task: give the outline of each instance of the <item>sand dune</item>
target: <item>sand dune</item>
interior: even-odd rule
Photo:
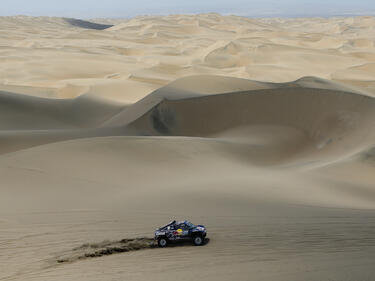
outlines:
[[[95,127],[122,110],[125,106],[121,104],[116,104],[107,100],[85,96],[81,96],[74,99],[62,99],[60,100],[36,97],[6,92],[0,92],[0,117],[1,121],[0,126],[0,130],[37,130],[56,129],[79,128],[84,128]]]
[[[50,97],[69,98],[94,91],[96,95],[133,103],[160,87],[182,77],[204,74],[219,75],[271,82],[286,82],[296,80],[305,76],[315,76],[328,79],[334,79],[357,86],[357,80],[369,80],[374,71],[369,68],[361,68],[359,75],[351,69],[373,62],[374,44],[373,18],[361,17],[352,18],[314,19],[251,19],[233,16],[224,17],[216,14],[203,14],[201,15],[174,15],[166,17],[138,17],[127,20],[97,20],[98,25],[94,22],[71,19],[42,17],[36,18],[22,16],[1,18],[0,61],[0,88],[12,92],[11,87],[22,87],[28,95],[35,92],[33,88],[38,88],[38,94]],[[114,87],[108,91],[100,85],[105,84],[109,87],[120,83],[122,88]],[[159,65],[169,65],[170,71],[159,69]],[[138,89],[135,96],[134,88]]]
[[[293,158],[297,154],[311,154],[312,159],[338,158],[355,153],[361,149],[372,145],[375,135],[367,129],[374,127],[374,114],[375,102],[373,98],[362,94],[358,91],[325,80],[313,78],[304,78],[291,83],[266,83],[214,76],[196,76],[182,79],[161,88],[133,105],[125,106],[111,104],[85,96],[70,100],[55,100],[2,93],[4,108],[2,112],[4,121],[1,142],[1,152],[5,153],[41,144],[63,140],[96,136],[130,135],[139,136],[182,136],[224,139],[228,142],[248,144],[249,158],[255,150],[258,156],[251,158],[267,162],[275,158],[279,161]],[[267,160],[260,157],[263,150]],[[301,158],[305,161],[314,161],[310,158]],[[31,114],[34,110],[38,114]]]
[[[0,18],[0,248],[0,280],[190,280],[194,279],[215,280],[372,280],[375,254],[374,212],[375,206],[375,103],[374,60],[375,20],[371,17],[316,19],[254,19],[214,14],[197,15],[145,16],[129,19],[101,19],[86,21],[74,19],[17,16]],[[203,247],[184,246],[159,249],[150,244],[154,229],[173,218],[190,220],[207,225],[210,242]]]

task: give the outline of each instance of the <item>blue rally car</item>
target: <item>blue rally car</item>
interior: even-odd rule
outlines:
[[[192,241],[194,245],[199,246],[204,244],[205,238],[207,234],[206,229],[203,225],[195,225],[188,221],[175,221],[175,220],[162,227],[156,229],[155,234],[155,239],[157,242],[159,247],[166,247],[170,243],[182,241]]]

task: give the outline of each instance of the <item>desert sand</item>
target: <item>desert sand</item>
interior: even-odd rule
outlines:
[[[375,29],[375,17],[338,18],[254,19],[214,14],[195,15],[145,16],[126,20],[98,19],[86,21],[72,19],[22,16],[0,18],[0,280],[248,280],[281,281],[320,280],[373,280],[375,252]],[[207,226],[209,242],[201,247],[186,245],[161,249],[150,246],[155,228],[172,219],[187,219]]]

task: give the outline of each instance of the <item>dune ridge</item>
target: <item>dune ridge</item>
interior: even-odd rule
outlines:
[[[373,144],[375,134],[367,129],[374,127],[374,114],[375,102],[373,98],[353,89],[326,80],[309,77],[289,83],[267,83],[215,76],[194,76],[181,79],[157,90],[137,103],[127,106],[111,104],[102,100],[85,96],[70,100],[57,100],[16,95],[2,93],[4,108],[2,112],[4,123],[1,133],[1,153],[7,153],[41,144],[69,139],[101,136],[176,136],[208,138],[240,145],[247,146],[249,155],[255,150],[257,155],[254,159],[272,163],[272,157],[283,162],[292,160],[294,156],[304,159],[339,159],[347,155],[355,154]],[[25,119],[28,112],[38,112]],[[264,160],[260,151],[265,152]],[[224,83],[226,88],[220,87]]]

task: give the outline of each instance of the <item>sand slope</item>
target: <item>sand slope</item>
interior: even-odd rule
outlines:
[[[6,93],[2,94],[4,127],[1,133],[1,151],[5,153],[41,144],[68,139],[101,136],[124,135],[145,136],[185,136],[215,139],[228,143],[245,147],[250,160],[270,163],[291,161],[296,155],[298,161],[309,162],[338,159],[370,147],[374,142],[374,132],[368,129],[374,127],[374,114],[375,102],[373,98],[363,94],[359,91],[324,80],[313,78],[305,78],[289,83],[266,83],[214,76],[194,76],[178,80],[157,90],[137,103],[127,106],[110,104],[84,96],[70,100],[55,100],[17,95]]]
[[[128,20],[100,20],[93,22],[58,18],[0,17],[0,280],[7,280],[216,280],[276,280],[281,281],[320,280],[372,280],[375,254],[375,153],[375,105],[373,80],[375,55],[373,40],[375,21],[370,17],[319,19],[255,19],[208,14],[159,17],[139,17]],[[210,241],[203,247],[184,246],[159,249],[150,245],[154,229],[174,218],[187,219],[207,225]]]
[[[42,117],[37,115],[19,130],[2,130],[0,168],[2,183],[2,196],[0,200],[3,227],[10,231],[3,241],[3,254],[9,258],[4,263],[9,266],[0,275],[5,280],[59,280],[61,276],[83,279],[84,272],[91,272],[89,278],[109,279],[140,274],[132,279],[154,278],[158,280],[177,278],[177,269],[183,264],[188,266],[192,276],[207,274],[209,280],[218,279],[218,270],[225,281],[229,269],[238,280],[247,280],[248,274],[254,274],[265,280],[299,280],[302,275],[317,281],[321,275],[339,279],[371,276],[374,272],[366,261],[373,259],[374,236],[372,223],[375,195],[371,148],[373,144],[374,108],[374,98],[321,79],[306,78],[287,84],[273,84],[211,76],[193,77],[180,80],[160,89],[133,105],[116,107],[96,102],[86,97],[79,108],[88,110],[82,120],[67,115],[63,126],[55,121],[55,112],[48,114],[42,109],[51,101],[50,107],[62,108],[67,114],[78,100],[50,100],[38,98],[42,113],[47,115],[45,130],[35,127]],[[210,230],[210,243],[198,250],[190,246],[178,247],[165,250],[153,249],[146,243],[136,247],[119,242],[100,242],[106,240],[133,239],[139,237],[151,238],[153,228],[172,217],[185,217],[207,224]],[[28,109],[36,98],[28,98],[14,94],[10,96],[23,99],[23,108]],[[157,264],[164,271],[144,270],[144,264]],[[112,270],[98,272],[98,261]],[[19,107],[13,106],[9,112],[18,118]],[[93,120],[90,113],[103,113],[104,122],[97,116]],[[85,247],[86,243],[98,243],[104,247]],[[224,82],[226,86],[221,91],[213,86]],[[212,260],[203,266],[195,259]],[[303,273],[295,269],[298,262]],[[197,78],[200,83],[189,87]],[[346,268],[337,273],[337,266]],[[66,129],[67,124],[78,126]],[[241,91],[233,91],[236,84]],[[4,100],[11,100],[6,94]]]

